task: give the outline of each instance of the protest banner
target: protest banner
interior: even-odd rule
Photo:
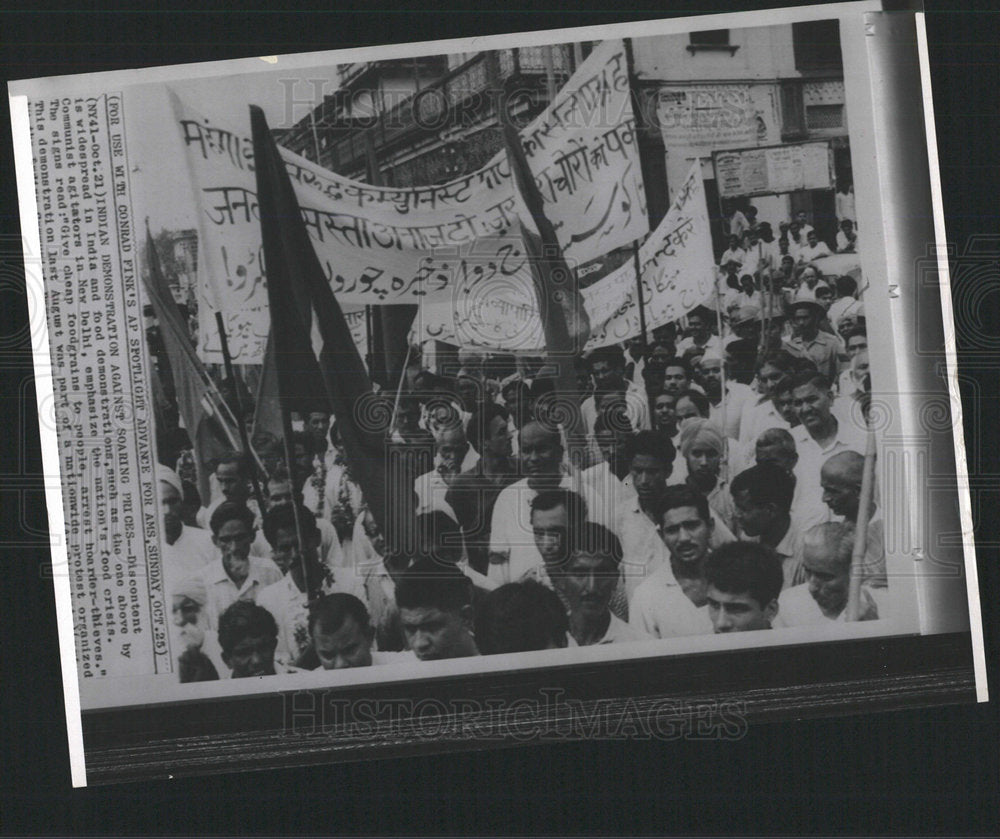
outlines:
[[[409,303],[438,298],[457,299],[500,277],[531,283],[517,220],[527,216],[514,189],[506,154],[501,152],[479,171],[445,184],[407,189],[377,187],[342,177],[286,150],[280,151],[296,192],[302,217],[332,289],[341,304]],[[647,234],[648,221],[622,41],[603,42],[585,61],[546,110],[520,133],[522,146],[567,262],[580,264]],[[200,315],[204,326],[217,310],[223,312],[234,362],[257,363],[262,360],[268,327],[264,269],[259,232],[252,146],[248,137],[220,127],[174,96],[176,123],[188,161],[195,201],[199,209]],[[215,329],[202,328],[199,353],[206,362],[220,360]]]
[[[639,250],[646,323],[649,330],[678,319],[712,296],[715,271],[705,193],[698,165],[693,166],[666,216]],[[531,287],[510,282],[492,287],[489,294],[464,294],[455,304],[432,302],[423,304],[411,336],[416,340],[434,339],[450,343],[513,352],[536,352],[545,346],[536,300]],[[631,260],[581,292],[591,328],[586,350],[617,343],[641,333],[635,266]]]

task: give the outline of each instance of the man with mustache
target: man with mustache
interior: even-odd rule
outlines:
[[[550,572],[553,585],[567,607],[569,622],[569,646],[583,646],[649,640],[650,636],[624,622],[610,611],[610,602],[619,580],[622,555],[620,542],[614,534],[599,524],[588,522],[579,527],[571,529],[566,561],[560,569]]]
[[[227,501],[217,506],[210,520],[213,542],[221,555],[193,576],[205,586],[207,601],[203,612],[209,629],[218,629],[219,616],[237,600],[255,600],[261,590],[281,579],[281,570],[269,559],[250,555],[250,548],[255,536],[255,516],[245,505]]]
[[[707,585],[703,568],[711,551],[714,522],[705,497],[688,486],[668,486],[659,504],[660,534],[670,554],[669,565],[660,566],[636,588],[629,605],[629,623],[654,637],[661,638],[710,633],[713,628],[704,607],[707,603]]]

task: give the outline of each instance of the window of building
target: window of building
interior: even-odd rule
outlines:
[[[689,44],[687,48],[690,54],[703,51],[724,51],[733,56],[739,47],[730,43],[730,29],[719,29],[717,30],[710,30],[696,31],[689,33]]]
[[[824,20],[793,23],[793,46],[796,70],[805,73],[822,73],[835,72],[842,75],[842,58],[839,25],[838,20]]]
[[[840,104],[830,104],[828,105],[809,105],[805,107],[806,127],[810,130],[841,129],[844,125],[844,106]]]

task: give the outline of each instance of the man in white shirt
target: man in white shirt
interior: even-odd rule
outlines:
[[[535,544],[530,517],[530,503],[540,490],[559,488],[573,489],[578,480],[562,470],[563,448],[559,432],[548,428],[533,420],[521,429],[519,455],[523,479],[503,489],[497,498],[493,513],[490,537],[490,564],[487,576],[497,584],[517,581],[528,571],[539,565],[542,560]],[[585,486],[580,486],[592,520],[608,524],[610,512],[603,498],[595,495]]]
[[[209,532],[200,528],[187,527],[181,519],[181,508],[183,500],[183,491],[180,479],[174,471],[161,464],[157,464],[156,471],[159,484],[160,501],[163,512],[163,540],[161,544],[164,572],[168,585],[188,578],[216,558],[216,550]]]
[[[271,613],[278,625],[278,642],[275,654],[277,661],[297,666],[309,647],[308,612],[307,605],[311,596],[339,591],[352,594],[363,593],[360,582],[350,569],[339,568],[335,571],[321,562],[319,554],[320,535],[314,514],[302,505],[296,510],[290,505],[279,505],[265,516],[264,529],[268,541],[272,548],[272,558],[284,575],[282,579],[260,591],[255,601]],[[298,545],[297,524],[301,531],[304,544]]]
[[[836,238],[836,248],[838,253],[856,253],[858,248],[858,237],[853,225],[853,221],[845,218],[840,222],[840,231],[838,231]]]
[[[778,602],[783,580],[781,562],[773,552],[765,546],[749,542],[734,542],[722,546],[711,554],[706,563],[707,597],[709,614],[715,634],[770,629],[778,611]]]
[[[464,428],[460,424],[440,429],[435,433],[435,468],[417,477],[414,483],[414,490],[418,499],[416,513],[418,514],[441,510],[457,521],[457,516],[446,500],[446,496],[454,479],[460,474],[474,468],[479,459],[478,455],[469,446]]]
[[[804,264],[833,255],[826,243],[819,240],[814,230],[810,230],[806,235],[806,244],[800,248],[798,256],[798,262]]]
[[[282,571],[269,559],[250,555],[250,548],[255,536],[254,515],[245,505],[224,501],[215,510],[210,521],[214,544],[221,555],[194,575],[206,588],[207,602],[203,612],[208,628],[217,630],[219,617],[229,606],[238,600],[255,600],[261,590],[281,579]]]
[[[790,627],[823,624],[833,621],[845,622],[850,582],[853,541],[853,528],[840,523],[831,522],[817,525],[806,532],[803,539],[803,560],[806,576],[806,582],[782,592],[779,598],[778,615],[774,622],[774,627]],[[858,620],[879,620],[878,602],[871,589],[862,584]]]
[[[711,330],[714,319],[713,313],[704,306],[698,306],[687,315],[688,326],[687,331],[687,336],[677,343],[676,350],[677,356],[682,358],[691,350],[695,348],[706,351],[713,349],[721,353],[722,348],[719,336],[712,334]]]
[[[792,431],[799,457],[796,469],[796,479],[802,486],[800,499],[804,509],[795,510],[797,520],[803,529],[830,519],[829,510],[822,501],[821,468],[831,455],[850,450],[860,454],[865,451],[867,430],[855,424],[841,421],[833,413],[833,396],[827,379],[821,375],[806,372],[789,381],[796,411],[802,424]]]
[[[569,646],[583,646],[649,640],[649,636],[613,615],[609,608],[611,598],[618,584],[622,555],[621,544],[612,532],[594,522],[587,522],[578,528],[571,528],[566,562],[561,569],[550,574],[553,585],[568,608]]]
[[[669,554],[669,563],[661,566],[637,586],[629,604],[629,623],[654,637],[661,638],[710,633],[713,629],[707,613],[707,584],[704,574],[704,566],[710,552],[714,523],[709,511],[707,501],[701,494],[686,486],[669,486],[658,506],[661,512],[661,533]]]
[[[733,496],[741,538],[760,542],[775,552],[781,560],[785,588],[800,584],[805,578],[802,568],[801,537],[798,528],[792,519],[791,512],[795,483],[791,475],[775,464],[756,465],[739,474],[733,481]]]

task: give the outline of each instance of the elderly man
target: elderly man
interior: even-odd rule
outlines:
[[[803,562],[806,578],[804,583],[785,590],[780,594],[778,615],[774,622],[774,627],[792,627],[821,624],[833,621],[845,622],[850,580],[853,543],[853,528],[840,523],[826,523],[813,526],[803,537]],[[877,600],[871,589],[862,584],[860,597],[858,620],[875,620],[880,617]]]
[[[521,471],[525,477],[502,490],[497,498],[493,511],[490,540],[490,565],[487,576],[498,584],[517,581],[528,571],[539,565],[542,559],[535,545],[530,520],[531,500],[542,490],[560,488],[573,489],[575,478],[563,471],[563,448],[559,432],[535,420],[525,425],[520,434],[520,455]],[[592,520],[608,524],[611,513],[602,497],[597,497],[585,486],[581,486]]]
[[[779,611],[778,599],[782,588],[783,577],[781,563],[777,556],[765,546],[747,542],[733,542],[719,548],[710,555],[706,564],[707,596],[709,614],[715,634],[770,629]]]
[[[706,496],[710,507],[729,530],[733,529],[735,522],[735,511],[726,476],[722,472],[723,461],[726,456],[726,442],[718,427],[708,419],[697,418],[690,420],[683,425],[680,436],[681,450],[686,466],[684,480],[689,486]]]
[[[844,451],[830,457],[822,466],[820,477],[823,501],[834,515],[843,516],[845,524],[856,528],[860,505],[860,494],[864,464],[864,457],[856,451]],[[887,586],[886,562],[884,546],[884,522],[877,508],[873,492],[868,512],[868,522],[862,572],[862,581],[876,587]]]
[[[460,474],[475,468],[479,458],[469,445],[463,425],[455,425],[439,429],[435,434],[435,468],[417,477],[414,483],[414,490],[418,499],[416,514],[440,510],[458,522],[458,517],[446,499],[451,485]]]
[[[216,558],[216,551],[209,531],[185,525],[181,518],[181,508],[183,500],[183,487],[180,479],[174,471],[157,463],[156,472],[159,484],[160,502],[163,516],[162,521],[163,532],[161,545],[164,570],[168,583],[180,581],[194,574]]]

